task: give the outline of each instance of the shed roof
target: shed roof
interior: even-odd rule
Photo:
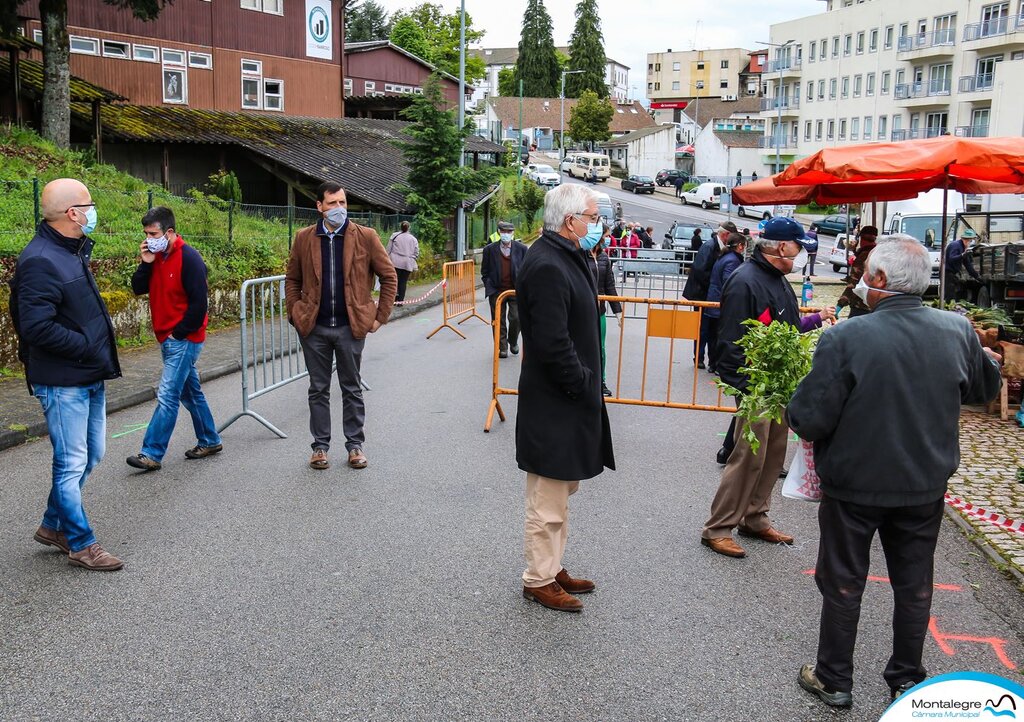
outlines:
[[[675,132],[675,126],[672,124],[663,124],[663,125],[635,130],[602,143],[600,145],[604,147],[624,146],[636,140],[661,132],[670,131]]]
[[[89,103],[96,101],[107,103],[126,100],[125,97],[73,75],[70,78],[70,89],[71,101]],[[35,97],[42,97],[43,89],[43,67],[41,62],[22,57],[18,62],[19,72],[22,90]],[[0,75],[5,85],[10,85],[10,58],[5,54],[0,54]]]
[[[732,148],[758,148],[760,142],[764,137],[763,132],[743,131],[725,131],[713,130],[712,132],[724,146]]]
[[[434,65],[422,58],[387,40],[370,41],[351,43],[346,43],[344,49],[346,55],[357,53],[388,49],[405,56],[410,59],[433,72],[435,71],[448,80],[458,84],[459,79],[448,73],[440,70]],[[474,86],[467,83],[466,88],[470,91],[475,90]]]
[[[560,98],[524,98],[522,112],[524,128],[542,127],[549,128],[558,128],[560,123],[561,103]],[[639,101],[626,104],[611,103],[615,109],[609,126],[610,132],[617,134],[658,125]],[[520,99],[516,97],[492,97],[485,100],[506,128],[519,128]],[[565,123],[567,128],[572,109],[578,100],[566,98],[565,103]]]

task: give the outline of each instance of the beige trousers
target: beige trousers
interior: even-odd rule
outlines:
[[[563,481],[528,473],[526,484],[524,548],[527,566],[523,576],[524,586],[534,588],[552,583],[562,568],[561,560],[565,549],[568,531],[568,498],[578,490],[579,481]]]
[[[770,497],[784,463],[787,447],[788,428],[786,424],[766,420],[753,423],[753,430],[760,443],[758,453],[754,454],[750,444],[742,437],[742,429],[746,422],[736,424],[736,445],[722,474],[720,485],[711,507],[711,515],[705,524],[701,537],[708,539],[731,536],[732,530],[739,526],[752,531],[760,531],[770,527],[768,516]]]

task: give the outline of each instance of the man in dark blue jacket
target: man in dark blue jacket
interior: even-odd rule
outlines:
[[[502,221],[498,223],[499,240],[484,247],[481,260],[481,275],[490,307],[492,324],[495,320],[497,298],[502,292],[514,289],[519,269],[527,253],[527,246],[514,238],[514,225],[507,221]],[[511,296],[503,302],[499,332],[499,357],[507,358],[510,349],[513,355],[519,353],[518,343],[520,330],[517,299]]]
[[[922,306],[921,296],[929,287],[932,263],[927,251],[913,236],[883,236],[869,256],[856,293],[873,311],[825,331],[818,344],[811,372],[801,383],[788,407],[789,424],[801,438],[814,442],[815,465],[823,494],[819,510],[820,540],[815,579],[823,598],[817,661],[800,669],[799,684],[829,705],[843,707],[852,705],[853,656],[861,599],[868,571],[873,537],[878,531],[894,596],[892,655],[883,674],[894,698],[927,677],[921,656],[929,620],[933,586],[933,562],[948,480],[959,465],[959,421],[961,404],[985,403],[995,397],[1001,385],[997,356],[982,348],[970,323],[959,315]]]
[[[43,219],[33,239],[20,255],[12,284],[12,313],[30,390],[41,402],[53,448],[52,487],[43,521],[34,536],[35,540],[68,553],[70,564],[92,570],[113,571],[121,568],[123,563],[100,547],[87,520],[82,503],[81,488],[105,452],[105,381],[121,376],[112,322],[88,264],[94,242],[87,236],[95,228],[97,212],[87,187],[75,179],[59,179],[46,184],[41,197]]]

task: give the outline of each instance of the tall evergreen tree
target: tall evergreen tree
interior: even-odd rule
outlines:
[[[515,67],[514,83],[517,89],[522,79],[525,97],[557,98],[560,88],[560,72],[553,37],[552,22],[542,0],[528,0],[523,22],[520,42],[518,48],[518,60]]]
[[[581,96],[584,91],[591,91],[597,94],[600,99],[609,95],[606,79],[606,56],[598,11],[597,0],[580,0],[576,8],[576,24],[570,40],[570,49],[569,70],[583,71],[566,76],[566,96],[576,98]]]
[[[374,0],[367,0],[356,5],[349,5],[346,11],[345,20],[345,39],[347,43],[362,42],[388,39],[391,33],[392,25],[388,18],[388,14],[380,4]]]

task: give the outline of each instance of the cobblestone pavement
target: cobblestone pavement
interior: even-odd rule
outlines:
[[[1003,422],[997,415],[965,410],[961,417],[961,466],[950,480],[949,489],[951,493],[976,506],[1018,521],[1024,519],[1024,484],[1017,481],[1018,468],[1024,467],[1024,432],[1012,419]],[[957,512],[1009,564],[1020,578],[1024,579],[1024,533],[1002,528],[962,512]]]

